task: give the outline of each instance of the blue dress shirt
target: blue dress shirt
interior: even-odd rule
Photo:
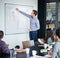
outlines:
[[[36,31],[40,29],[40,26],[38,18],[36,17],[33,18],[32,16],[22,11],[19,11],[20,13],[24,15],[30,19],[30,28],[32,31]]]

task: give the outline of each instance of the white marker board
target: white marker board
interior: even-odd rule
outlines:
[[[5,34],[13,34],[26,33],[29,31],[30,26],[30,22],[29,18],[23,15],[17,11],[16,12],[16,8],[18,8],[23,11],[27,13],[28,14],[30,14],[32,10],[33,7],[32,6],[28,6],[24,5],[26,6],[22,5],[10,4],[5,4]]]

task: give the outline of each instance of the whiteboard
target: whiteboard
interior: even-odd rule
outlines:
[[[29,31],[30,26],[30,22],[29,18],[23,15],[17,11],[16,12],[16,8],[18,8],[23,11],[27,13],[28,14],[30,14],[32,10],[33,7],[31,6],[22,5],[10,4],[5,4],[5,34],[13,34],[26,33]]]

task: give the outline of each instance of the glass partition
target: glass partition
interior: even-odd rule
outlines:
[[[52,33],[55,33],[56,25],[56,19],[57,21],[56,16],[56,2],[51,2],[53,3],[47,3],[46,6],[46,29],[50,29],[54,32]]]
[[[58,27],[60,27],[60,1],[58,4]]]

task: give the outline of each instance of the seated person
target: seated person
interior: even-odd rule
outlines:
[[[4,41],[2,41],[4,34],[4,32],[0,30],[0,49],[1,53],[6,55],[10,55],[10,51],[7,45]]]
[[[46,34],[46,40],[45,38],[46,43],[50,43],[54,42],[54,38],[53,33],[51,29],[47,29]]]
[[[57,41],[54,46],[52,58],[60,58],[60,29],[59,27],[56,31],[56,35]]]

